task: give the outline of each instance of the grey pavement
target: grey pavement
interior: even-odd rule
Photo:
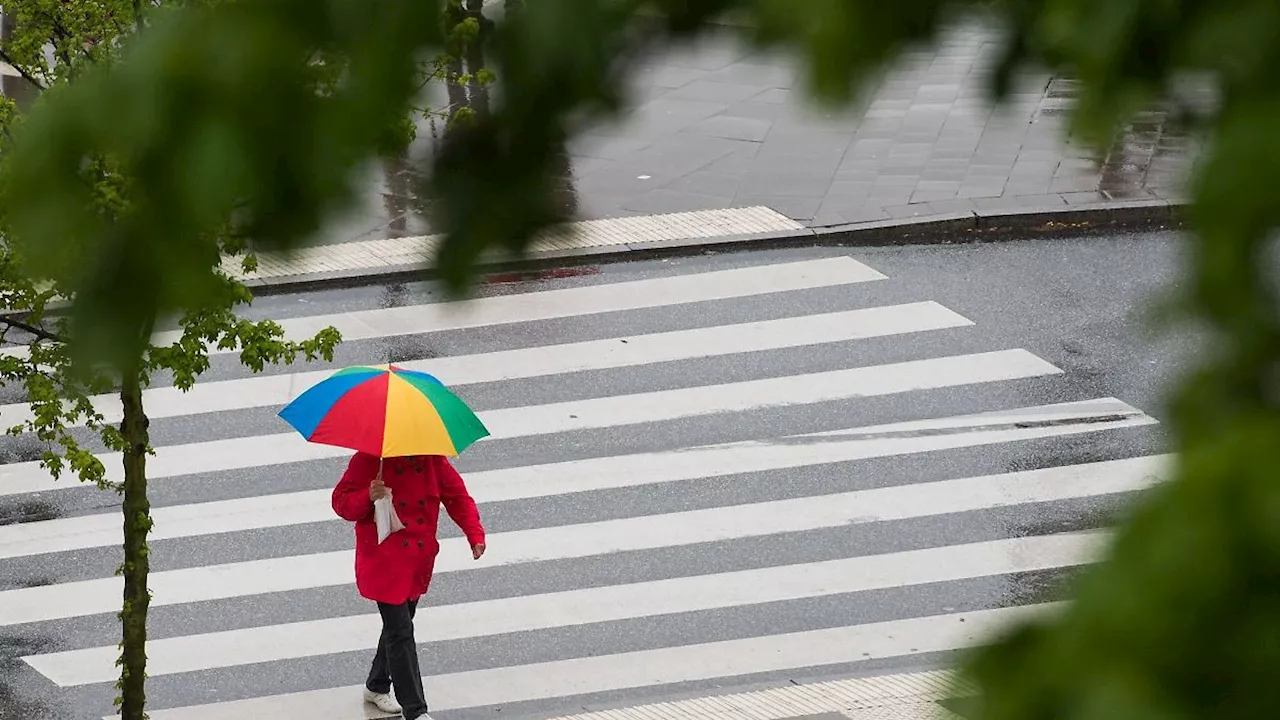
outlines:
[[[1066,115],[1076,91],[1072,80],[1032,74],[1019,78],[1006,105],[991,108],[986,97],[989,72],[998,52],[997,38],[983,28],[967,26],[949,31],[937,46],[911,52],[869,84],[856,107],[835,111],[818,108],[807,99],[801,70],[791,56],[756,54],[740,46],[729,28],[693,45],[653,56],[632,82],[633,107],[623,121],[575,137],[568,150],[571,178],[562,201],[579,220],[763,205],[811,227],[977,212],[1062,209],[1138,201],[1183,202],[1187,175],[1200,151],[1160,108],[1140,115],[1101,158],[1067,136]],[[423,140],[409,158],[370,170],[370,191],[359,209],[335,222],[318,241],[328,243],[430,233],[431,229],[419,210],[412,186],[430,152],[430,140]]]
[[[456,610],[468,618],[419,648],[439,718],[544,716],[762,684],[935,669],[950,653],[909,648],[767,669],[734,666],[721,677],[655,677],[603,687],[635,658],[735,641],[784,643],[786,633],[822,633],[1018,607],[1059,597],[1074,570],[1068,565],[931,582],[891,581],[877,588],[721,607],[719,598],[674,594],[676,609],[653,615],[629,608],[606,622],[580,618],[565,604],[566,621],[513,611],[499,619],[476,602],[524,603],[544,593],[566,593],[564,602],[623,583],[693,580],[702,576],[1103,528],[1134,494],[1126,492],[988,507],[753,536],[732,531],[721,540],[687,542],[646,539],[653,547],[616,548],[624,529],[586,549],[567,539],[539,560],[537,545],[511,547],[522,533],[571,533],[591,522],[659,521],[675,513],[797,501],[854,491],[916,487],[921,483],[1167,453],[1162,425],[1095,426],[1074,434],[896,453],[798,467],[609,486],[607,474],[574,491],[560,489],[556,471],[531,479],[524,497],[489,500],[502,486],[489,471],[749,441],[1060,403],[1114,398],[1161,421],[1167,386],[1197,349],[1189,333],[1149,340],[1138,318],[1145,301],[1169,286],[1179,266],[1180,246],[1171,233],[961,246],[776,250],[582,267],[572,271],[494,277],[478,291],[481,300],[599,287],[621,294],[625,285],[822,259],[824,267],[851,257],[885,276],[877,280],[694,301],[655,299],[644,306],[601,313],[586,306],[561,316],[405,334],[373,315],[440,301],[439,289],[429,282],[267,296],[251,312],[282,321],[339,313],[379,329],[372,337],[345,343],[334,363],[271,369],[273,375],[362,363],[428,361],[525,349],[538,354],[565,343],[603,341],[645,352],[650,334],[914,303],[937,303],[973,324],[918,332],[726,354],[706,353],[659,362],[464,383],[459,392],[484,416],[515,407],[543,413],[554,404],[699,388],[1001,350],[1025,350],[1061,373],[701,414],[687,407],[734,396],[734,384],[698,397],[683,395],[625,412],[657,412],[666,419],[630,425],[619,414],[577,429],[530,435],[524,425],[478,444],[458,462],[476,494],[492,538],[485,563],[461,566],[449,547],[440,561],[462,568],[436,577],[425,616]],[[154,719],[196,717],[165,709],[303,693],[274,707],[280,718],[319,702],[335,720],[359,717],[358,704],[338,705],[313,693],[361,683],[370,653],[341,646],[246,664],[229,651],[200,661],[206,642],[191,636],[369,614],[372,608],[347,584],[315,584],[301,573],[302,587],[268,592],[220,593],[190,579],[197,600],[152,607],[152,640],[176,639],[178,650],[151,652],[158,667],[148,684]],[[21,657],[115,646],[117,621],[104,609],[0,627],[0,718],[87,720],[111,713],[109,681],[58,687]],[[184,450],[192,465],[150,483],[156,509],[308,491],[324,494],[344,466],[342,459],[272,460],[273,448],[238,446],[221,454],[253,456],[246,468],[210,470],[208,453]],[[352,539],[345,523],[325,518],[304,524],[205,533],[154,541],[151,560],[156,573],[347,551]],[[36,614],[98,594],[111,601],[118,594],[71,583],[111,577],[120,551],[110,545],[15,556],[0,541],[0,610],[29,588],[47,588]],[[271,405],[158,418],[151,425],[159,448],[285,432]],[[114,512],[115,501],[92,489],[70,487],[33,494],[0,495],[0,538],[21,539],[25,527]],[[218,356],[207,381],[228,381],[228,397],[248,375],[227,356]],[[296,634],[326,643],[341,634],[325,625],[305,625]],[[11,462],[30,459],[30,444],[7,438],[2,447]],[[243,653],[277,653],[276,643],[253,645],[248,634]],[[801,518],[783,504],[761,518]],[[566,662],[595,663],[575,676]],[[179,660],[195,664],[180,672],[164,672]],[[459,533],[442,517],[442,537]],[[268,717],[228,706],[221,712]]]

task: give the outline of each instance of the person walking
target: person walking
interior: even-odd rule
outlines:
[[[357,451],[332,494],[332,507],[338,516],[355,524],[355,578],[359,595],[376,603],[382,620],[382,630],[365,685],[363,699],[385,713],[403,713],[404,720],[430,720],[414,635],[414,619],[419,601],[428,590],[440,545],[436,536],[441,505],[466,536],[476,561],[485,553],[485,534],[477,507],[460,475],[443,455],[422,455],[381,459],[375,455]],[[373,502],[388,496],[403,526],[379,544]]]

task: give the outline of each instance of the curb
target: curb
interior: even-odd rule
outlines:
[[[1139,200],[1066,208],[961,212],[902,219],[874,221],[758,234],[670,240],[530,253],[522,258],[481,261],[479,267],[483,273],[534,271],[552,268],[725,253],[746,250],[778,249],[796,247],[848,247],[950,244],[1005,241],[1034,238],[1086,236],[1112,231],[1150,231],[1183,228],[1187,204],[1165,200]],[[436,269],[416,264],[246,280],[242,281],[257,297],[296,292],[431,280],[440,277]]]

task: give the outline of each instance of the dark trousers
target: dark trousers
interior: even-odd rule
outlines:
[[[383,626],[366,685],[370,691],[382,694],[389,692],[394,685],[394,697],[403,709],[403,715],[406,720],[412,720],[427,713],[427,709],[414,633],[414,618],[418,601],[410,600],[403,604],[395,605],[377,603]]]

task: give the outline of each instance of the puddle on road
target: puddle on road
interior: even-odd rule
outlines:
[[[444,355],[426,342],[423,338],[408,338],[406,339],[394,339],[384,344],[383,353],[385,360],[388,364],[393,364],[425,359],[435,359]]]
[[[43,717],[53,717],[50,707],[34,702],[19,698],[8,680],[9,674],[6,670],[4,677],[0,677],[0,718],[20,718],[24,720]]]
[[[539,270],[520,271],[490,274],[480,279],[483,284],[533,283],[551,280],[594,275],[599,274],[602,269],[598,266],[576,266]]]
[[[382,287],[382,293],[379,298],[379,307],[382,309],[389,309],[403,307],[410,304],[411,298],[406,285],[402,283],[392,283]]]
[[[1006,537],[1017,538],[1035,537],[1055,534],[1096,530],[1103,530],[1116,527],[1125,521],[1132,507],[1132,502],[1116,498],[1103,498],[1089,501],[1087,505],[1070,512],[1064,513],[1055,506],[1045,508],[1042,513],[1031,507],[1025,512],[1019,514],[1019,522],[1006,526],[1005,531]]]
[[[915,438],[953,435],[978,432],[1008,431],[1018,429],[1046,428],[1082,425],[1113,423],[1141,417],[1142,413],[1138,411],[1118,411],[1088,416],[1042,419],[1012,419],[1015,414],[990,413],[991,422],[983,422],[983,416],[975,416],[971,424],[932,428],[901,430],[845,430],[758,440],[758,444],[797,446],[856,441]],[[696,451],[702,448],[683,448],[687,451]]]
[[[34,700],[34,693],[27,694],[19,693],[14,684],[19,672],[26,667],[20,657],[35,654],[53,652],[62,649],[48,637],[26,638],[0,635],[0,718],[30,719],[56,717],[51,707]]]
[[[45,450],[45,444],[33,435],[26,434],[15,436],[6,436],[0,440],[0,464],[8,464],[37,461],[41,459]]]
[[[51,503],[37,497],[22,497],[0,504],[0,526],[56,519],[63,516],[61,509]]]
[[[992,607],[1007,608],[1050,603],[1065,600],[1071,597],[1074,582],[1088,566],[1071,567],[1022,573],[1006,576],[1003,591]]]
[[[1056,437],[1051,448],[1045,452],[1017,455],[1005,464],[1005,472],[1025,472],[1050,467],[1064,467],[1072,465],[1081,465],[1114,459],[1114,455],[1108,448],[1099,446],[1096,438],[1086,435]]]
[[[20,587],[28,588],[52,586],[56,583],[55,579],[48,577],[43,577],[39,578],[33,578],[20,581],[16,584]]]

